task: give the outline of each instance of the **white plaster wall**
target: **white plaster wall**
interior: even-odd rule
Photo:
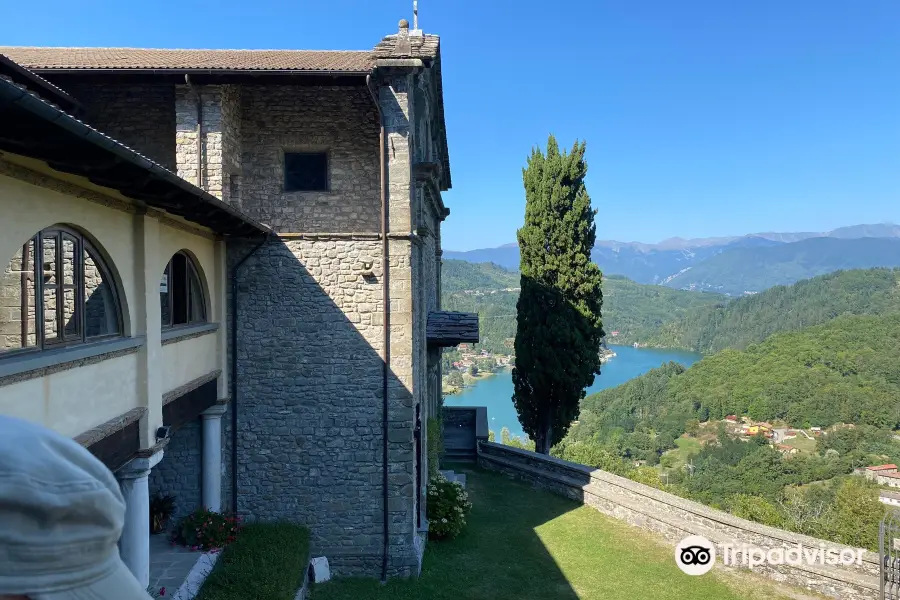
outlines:
[[[5,268],[9,260],[24,243],[42,229],[57,224],[71,225],[87,234],[111,262],[107,265],[113,270],[122,298],[126,335],[139,330],[134,323],[136,311],[130,310],[130,301],[136,296],[134,259],[135,255],[134,215],[42,187],[35,186],[16,179],[0,175],[0,256],[1,268]]]
[[[222,252],[210,236],[195,234],[161,220],[158,227],[140,227],[141,220],[148,218],[64,192],[0,174],[0,268],[4,268],[9,260],[24,243],[42,229],[57,224],[66,224],[84,232],[104,255],[116,281],[122,306],[126,337],[131,337],[155,330],[141,351],[83,366],[69,368],[46,376],[0,385],[0,414],[13,415],[40,423],[71,436],[76,436],[134,408],[145,407],[148,415],[141,427],[143,444],[152,444],[151,433],[161,424],[162,394],[217,369],[222,369],[226,359],[223,342],[226,331],[224,322],[217,332],[159,347],[159,310],[151,311],[157,323],[146,323],[149,303],[159,303],[158,287],[151,284],[144,295],[145,273],[154,273],[153,280],[158,281],[173,254],[184,249],[192,256],[200,274],[207,301],[207,317],[210,322],[219,322],[225,313],[225,271],[220,264]],[[143,257],[143,248],[154,248],[151,256]],[[145,240],[143,231],[157,239]]]
[[[162,361],[161,370],[164,394],[209,373],[218,368],[216,332],[162,346]]]
[[[138,353],[131,353],[86,366],[66,370],[49,375],[0,387],[0,414],[16,417],[43,425],[69,437],[74,437],[92,428],[102,424],[138,406],[137,399],[137,369]]]

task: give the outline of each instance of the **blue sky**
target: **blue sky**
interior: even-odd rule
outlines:
[[[428,32],[442,35],[444,87],[454,187],[444,198],[452,212],[443,229],[446,249],[489,247],[513,241],[525,207],[520,172],[531,146],[543,143],[552,131],[564,146],[578,138],[587,140],[590,172],[586,183],[597,210],[598,238],[654,242],[671,236],[698,237],[762,231],[818,231],[851,224],[900,220],[900,3],[895,0],[756,0],[741,2],[710,0],[580,1],[420,0],[420,24]],[[3,43],[13,45],[365,49],[396,29],[399,18],[411,18],[412,0],[199,2],[190,0],[145,2],[45,0],[4,5]]]

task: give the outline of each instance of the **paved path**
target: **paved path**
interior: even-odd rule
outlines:
[[[165,534],[151,535],[150,552],[151,559],[150,572],[150,582],[151,588],[158,592],[161,587],[166,587],[166,597],[172,596],[182,584],[196,562],[204,554],[179,546],[172,546]]]

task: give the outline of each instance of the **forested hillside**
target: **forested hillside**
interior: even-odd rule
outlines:
[[[471,263],[460,260],[446,259],[442,263],[441,282],[442,290],[445,295],[467,290],[472,291],[477,291],[499,290],[509,288],[518,288],[520,283],[520,277],[518,272],[508,270],[496,264],[488,262],[480,263]]]
[[[661,286],[639,284],[621,276],[611,276],[604,279],[603,285],[604,301],[603,310],[604,326],[610,343],[627,345],[644,340],[653,335],[668,323],[704,308],[711,308],[721,304],[727,299],[718,294],[680,291]],[[618,332],[618,336],[612,337],[611,332]]]
[[[636,336],[634,340],[655,346],[685,348],[708,354],[727,348],[742,349],[753,343],[760,342],[774,333],[798,330],[804,327],[820,324],[844,314],[883,314],[900,311],[900,270],[884,269],[841,271],[798,282],[790,286],[778,286],[756,295],[692,309],[678,318],[663,322],[658,331]]]
[[[509,352],[508,340],[514,337],[516,327],[515,316],[518,291],[504,291],[519,288],[519,274],[491,263],[472,263],[456,260],[444,260],[442,274],[442,305],[444,309],[479,313],[482,345],[491,352]],[[693,309],[716,306],[725,299],[717,294],[687,292],[659,286],[638,284],[619,275],[603,279],[604,300],[603,311],[604,326],[610,343],[629,344],[655,336],[666,323],[674,319],[691,314]],[[614,337],[608,336],[614,331],[619,333]]]
[[[900,265],[900,240],[893,238],[876,238],[844,239],[820,237],[787,244],[728,249],[665,281],[666,285],[680,289],[707,290],[739,296],[747,292],[760,292],[776,285],[788,285],[801,280],[843,269],[855,269],[879,267],[894,267]]]
[[[666,443],[682,434],[689,420],[721,419],[730,414],[747,415],[756,420],[783,420],[794,426],[811,425],[825,427],[842,422],[893,430],[900,422],[900,314],[881,316],[844,316],[822,325],[791,333],[777,334],[743,351],[725,350],[695,363],[688,371],[675,364],[666,365],[617,387],[588,396],[583,402],[579,422],[569,433],[573,440],[604,438],[617,432],[653,431],[665,437]]]
[[[579,419],[553,453],[557,456],[616,472],[763,523],[869,548],[877,543],[878,522],[885,507],[879,503],[877,490],[860,478],[848,476],[856,467],[900,460],[900,444],[892,438],[900,418],[900,313],[879,316],[857,315],[841,316],[822,325],[775,335],[742,351],[727,349],[694,364],[689,370],[672,362],[617,387],[584,398]],[[781,455],[762,435],[745,442],[735,438],[721,420],[730,413],[801,428],[838,426],[817,440],[815,451],[798,455]],[[687,443],[696,445],[688,460],[668,450]],[[631,466],[637,458],[651,465],[661,463],[662,471]],[[711,441],[709,429],[718,433]],[[665,486],[659,476],[665,472]]]

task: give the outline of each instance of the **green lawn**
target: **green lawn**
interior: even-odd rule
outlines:
[[[384,587],[374,580],[344,579],[315,586],[311,600],[385,600],[440,599],[493,600],[509,598],[568,600],[641,599],[664,600],[706,600],[771,599],[783,597],[771,592],[771,584],[754,578],[752,583],[714,573],[695,578],[684,574],[675,566],[673,548],[644,532],[561,497],[537,490],[499,475],[478,470],[468,472],[468,487],[474,506],[466,532],[453,541],[428,542],[422,576],[416,580],[392,580]]]
[[[782,443],[797,448],[803,452],[811,453],[815,453],[817,445],[815,439],[810,440],[800,432],[797,437],[792,439],[786,440]]]
[[[671,464],[671,470],[679,470],[688,462],[690,458],[698,454],[702,448],[702,442],[698,439],[694,437],[682,436],[675,440],[676,448],[667,451],[664,456],[671,456],[673,461]]]
[[[279,524],[249,524],[238,535],[237,541],[226,548],[201,589],[198,600],[292,600],[305,575],[309,557],[309,535],[307,530],[297,525],[283,523]]]

